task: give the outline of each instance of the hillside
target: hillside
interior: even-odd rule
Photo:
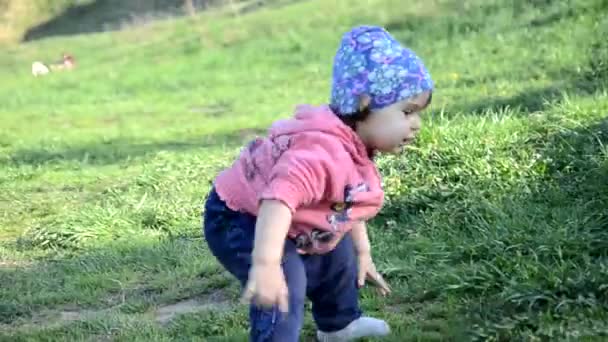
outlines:
[[[411,7],[398,0],[343,1],[284,1],[240,16],[218,12],[135,25],[121,31],[51,36],[0,49],[0,325],[0,341],[65,340],[167,341],[172,340],[244,340],[247,311],[236,303],[239,288],[214,262],[201,237],[200,210],[215,173],[232,161],[242,145],[276,119],[290,116],[296,104],[327,102],[332,58],[342,32],[359,23],[383,25],[424,59],[438,85],[431,108],[425,115],[420,139],[403,155],[378,160],[388,199],[381,215],[369,224],[375,260],[394,290],[393,296],[382,298],[365,288],[362,303],[367,312],[389,320],[394,330],[390,341],[489,340],[602,340],[608,333],[608,121],[608,19],[604,0],[552,1],[449,0],[413,1]],[[76,56],[77,68],[35,79],[29,71],[33,60],[55,61],[64,50]],[[305,334],[312,336],[313,326],[309,316]]]
[[[127,1],[117,0],[37,0],[33,1],[11,0],[0,0],[0,44],[9,44],[21,41],[31,41],[56,36],[62,36],[87,33],[113,31],[142,25],[155,20],[179,17],[188,14],[189,10],[184,0],[131,0]],[[252,9],[278,1],[254,0],[191,0],[192,10],[200,12],[218,8],[228,7],[233,10]]]

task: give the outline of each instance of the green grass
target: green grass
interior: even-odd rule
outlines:
[[[183,0],[132,0],[128,1],[114,0],[38,0],[25,2],[18,0],[0,0],[0,43],[5,45],[23,41],[31,41],[50,37],[61,36],[83,33],[102,32],[127,28],[133,26],[144,25],[155,20],[172,18],[187,15]],[[257,2],[246,0],[198,0],[192,2],[198,11],[206,11],[210,9],[240,13],[258,9]],[[271,0],[273,5],[290,0]],[[223,7],[230,2],[231,6]]]
[[[356,23],[382,24],[423,57],[438,87],[419,141],[403,156],[384,156],[377,162],[384,176],[387,203],[380,216],[370,223],[375,259],[394,289],[392,297],[380,298],[367,288],[361,295],[365,311],[391,321],[394,332],[389,341],[480,340],[604,340],[608,334],[608,101],[608,25],[605,0],[556,1],[443,0],[419,1],[407,6],[396,0],[338,2],[311,0],[262,10],[238,17],[211,15],[160,22],[119,32],[47,39],[2,50],[0,57],[0,338],[5,341],[64,340],[168,341],[173,340],[246,340],[246,308],[236,305],[239,288],[210,256],[201,237],[200,212],[212,178],[233,160],[241,146],[275,119],[288,117],[297,103],[321,103],[327,100],[332,58],[341,34]],[[31,60],[53,58],[68,46],[79,62],[77,70],[35,79],[28,73]],[[184,313],[163,326],[154,320],[157,308],[191,298],[216,303],[223,309]],[[315,327],[308,317],[304,335],[311,337]],[[80,320],[65,319],[76,311],[85,314]]]

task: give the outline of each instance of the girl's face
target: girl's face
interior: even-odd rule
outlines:
[[[431,91],[426,91],[415,97],[398,102],[378,110],[372,112],[366,120],[359,123],[357,127],[357,132],[368,147],[380,152],[391,153],[397,153],[401,151],[405,145],[412,143],[416,137],[421,127],[421,123],[420,112],[426,108],[430,99]],[[365,106],[369,103],[369,99],[363,98],[361,105]]]

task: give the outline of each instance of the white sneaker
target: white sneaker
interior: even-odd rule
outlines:
[[[366,337],[380,337],[388,335],[390,332],[390,326],[384,321],[379,319],[368,317],[360,317],[360,318],[352,322],[347,326],[341,330],[333,332],[327,332],[317,331],[317,341],[322,342],[345,342]]]

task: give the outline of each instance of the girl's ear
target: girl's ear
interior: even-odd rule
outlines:
[[[371,98],[369,95],[365,94],[359,96],[359,112],[366,112],[371,102]]]

